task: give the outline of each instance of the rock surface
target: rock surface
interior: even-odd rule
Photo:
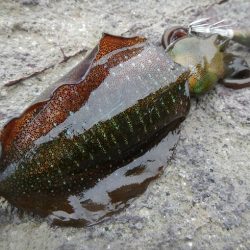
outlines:
[[[176,155],[162,176],[150,185],[146,192],[132,203],[125,211],[98,225],[87,228],[53,228],[41,219],[26,215],[21,216],[4,200],[0,199],[0,249],[128,249],[250,249],[250,164],[249,160],[250,146],[250,89],[233,91],[218,85],[214,90],[199,99],[198,103],[193,100],[189,116],[183,123],[181,129],[181,138],[176,149]],[[198,18],[208,16],[218,19],[227,18],[241,27],[249,27],[250,2],[243,0],[228,1],[210,0],[166,1],[162,0],[112,1],[108,0],[90,1],[76,1],[21,0],[19,1],[0,1],[0,127],[9,119],[18,115],[46,88],[66,72],[82,58],[84,52],[61,64],[63,58],[60,48],[69,56],[81,50],[93,47],[100,37],[103,31],[115,34],[133,35],[138,34],[148,36],[154,43],[159,43],[162,32],[165,28],[174,24],[185,24]],[[40,70],[51,65],[56,65],[48,70],[16,85],[7,89],[3,84]],[[250,60],[250,51],[245,48],[235,45],[231,48]]]

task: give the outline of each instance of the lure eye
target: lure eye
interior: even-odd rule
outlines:
[[[162,37],[162,44],[164,48],[166,48],[171,44],[176,41],[185,37],[188,35],[188,29],[182,26],[175,26],[171,28],[166,30],[165,31]]]

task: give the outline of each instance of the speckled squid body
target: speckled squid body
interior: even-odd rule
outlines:
[[[0,169],[0,194],[17,207],[33,211],[44,216],[52,215],[56,217],[57,222],[63,222],[67,214],[72,214],[72,221],[86,221],[87,216],[77,210],[76,206],[72,205],[75,198],[79,201],[83,191],[94,187],[100,181],[120,168],[134,163],[135,171],[123,175],[139,175],[145,168],[140,161],[136,163],[134,159],[139,158],[171,131],[185,118],[189,109],[189,96],[188,87],[186,82],[189,72],[169,59],[162,47],[156,47],[148,43],[145,38],[140,37],[128,38],[117,37],[105,34],[101,40],[99,46],[92,51],[87,58],[67,75],[49,98],[45,97],[25,111],[20,117],[12,120],[6,125],[0,135],[1,148]],[[111,201],[123,202],[133,197],[132,193],[123,198],[118,195],[125,184],[119,183],[113,192],[113,197],[109,191]],[[134,182],[138,184],[147,183],[158,174],[155,173]],[[97,212],[99,204],[92,205],[89,210]],[[93,218],[91,222],[98,221],[103,215]],[[113,212],[111,208],[106,214]],[[78,206],[84,206],[80,201]],[[163,166],[158,166],[158,170]]]

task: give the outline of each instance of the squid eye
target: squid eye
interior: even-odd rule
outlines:
[[[186,37],[188,34],[188,29],[184,27],[180,26],[175,26],[165,31],[162,37],[162,44],[164,47],[165,48],[167,47],[174,42],[175,42],[180,39]]]

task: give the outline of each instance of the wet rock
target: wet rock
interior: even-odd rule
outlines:
[[[175,156],[161,177],[149,186],[148,190],[123,212],[100,224],[87,228],[54,228],[30,214],[20,214],[1,199],[0,206],[0,249],[151,249],[249,249],[250,228],[249,161],[250,143],[250,111],[249,107],[250,89],[233,91],[218,85],[213,91],[199,98],[198,104],[194,99],[188,119],[181,126],[181,138],[176,149]],[[131,35],[135,33],[148,36],[155,44],[159,43],[163,29],[174,24],[183,24],[205,16],[209,16],[219,19],[225,18],[236,22],[238,26],[249,27],[250,2],[245,0],[225,1],[214,0],[194,1],[149,1],[142,0],[134,1],[110,1],[106,0],[94,1],[32,1],[1,1],[0,6],[0,77],[0,127],[9,119],[21,113],[43,90],[76,64],[83,55],[73,58],[63,65],[56,65],[62,58],[60,48],[72,54],[84,47],[93,47],[104,31],[115,34]],[[50,65],[55,63],[55,67],[36,77],[30,79],[12,88],[4,88],[3,83],[26,75]],[[250,61],[249,50],[239,46],[235,46],[231,48]]]

